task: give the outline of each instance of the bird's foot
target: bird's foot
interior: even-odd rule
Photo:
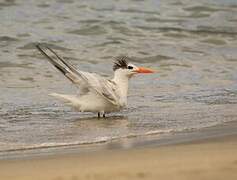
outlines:
[[[104,119],[106,117],[104,112],[98,112],[98,118],[102,117],[101,116],[101,113]]]

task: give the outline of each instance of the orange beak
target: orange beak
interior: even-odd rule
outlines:
[[[155,73],[155,71],[154,70],[142,67],[139,67],[137,71],[136,69],[135,72],[140,73]]]

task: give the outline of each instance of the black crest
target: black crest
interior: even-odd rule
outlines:
[[[117,57],[115,62],[114,63],[113,69],[114,71],[120,68],[125,69],[126,69],[128,65],[127,61],[128,59],[128,57],[124,56],[119,56],[121,57]]]

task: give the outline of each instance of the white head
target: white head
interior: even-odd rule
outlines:
[[[117,58],[114,64],[113,69],[115,73],[115,75],[118,74],[125,77],[130,78],[134,75],[140,73],[153,73],[156,71],[146,68],[142,67],[138,67],[132,64],[127,62],[127,57],[124,56],[122,57]]]

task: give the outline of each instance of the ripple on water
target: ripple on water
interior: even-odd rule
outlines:
[[[90,24],[90,25],[94,24],[101,23],[101,20],[99,19],[87,19],[85,20],[80,20],[78,21],[80,25],[81,24]]]
[[[35,81],[34,78],[30,77],[21,77],[20,80],[24,81],[28,81],[33,82]]]
[[[16,35],[18,36],[16,37],[30,37],[32,35],[28,33],[21,33]]]
[[[171,32],[169,33],[163,33],[163,35],[168,37],[180,39],[186,38],[189,36],[183,33]]]
[[[71,49],[64,47],[54,44],[48,43],[41,43],[41,44],[49,47],[53,49],[58,50],[66,51],[71,50]],[[20,47],[18,47],[18,49],[27,50],[37,49],[36,48],[36,46],[37,42],[30,42],[32,43],[28,43]]]
[[[57,0],[57,2],[62,3],[69,4],[74,3],[74,0]]]
[[[215,45],[223,45],[227,44],[225,40],[221,39],[208,38],[208,39],[203,40],[200,42],[202,42]]]
[[[183,10],[188,11],[203,12],[214,12],[226,10],[227,9],[217,8],[206,6],[190,6],[192,7],[187,7],[183,8]]]
[[[6,7],[13,6],[17,5],[15,1],[16,0],[7,0],[0,2],[0,7]]]
[[[50,5],[45,3],[41,3],[43,4],[38,4],[37,7],[42,8],[46,8],[50,7]]]
[[[227,28],[229,29],[222,27],[212,27],[201,25],[199,25],[195,27],[197,28],[189,29],[184,29],[180,27],[171,27],[165,26],[167,27],[159,27],[155,29],[158,30],[158,31],[167,33],[168,32],[188,33],[191,35],[196,35],[194,34],[201,35],[215,35],[219,34],[220,35],[235,36],[237,35],[237,31],[235,29]],[[153,30],[156,27],[147,28]],[[140,27],[140,26],[137,28],[142,28],[146,29],[146,27]]]
[[[216,8],[210,7],[209,8],[206,4],[206,6],[194,6],[182,8],[184,9],[183,10],[192,13],[185,17],[192,18],[206,18],[211,16],[213,12],[214,13],[218,11],[222,11],[223,9]]]
[[[208,92],[205,93],[207,94],[202,95],[198,95],[192,96],[192,100],[210,105],[218,105],[233,104],[237,104],[237,97],[235,93],[229,92],[224,91],[222,92],[217,92],[208,94]]]
[[[148,11],[139,9],[135,8],[137,9],[133,8],[128,8],[126,9],[121,9],[120,12],[130,13],[145,14],[160,15],[160,12],[156,11]]]
[[[142,33],[143,32],[133,27],[127,26],[128,25],[116,24],[112,24],[111,27],[112,30],[117,33],[120,34],[130,37],[131,36],[136,37],[140,37],[145,35]]]
[[[104,47],[114,45],[122,44],[122,42],[121,41],[111,40],[113,41],[108,41],[98,44],[97,44],[92,47]]]
[[[154,17],[151,17],[144,19],[148,22],[155,22],[158,23],[156,22],[163,23],[182,23],[186,21],[185,19],[177,18],[166,18]]]
[[[18,39],[13,37],[7,36],[0,36],[0,42],[3,41],[8,42],[10,42],[15,41],[13,42],[18,41],[20,40]]]
[[[16,68],[14,67],[23,68],[33,68],[28,66],[33,64],[31,63],[22,63],[22,64],[7,62],[0,62],[0,69],[3,68]]]
[[[132,62],[145,63],[143,64],[148,63],[153,63],[163,61],[169,60],[174,58],[169,56],[164,55],[160,55],[160,54],[158,55],[152,56],[142,57],[144,58],[138,57],[131,57],[131,60]]]
[[[102,35],[107,33],[106,29],[104,27],[97,25],[93,25],[95,26],[85,27],[80,29],[69,31],[68,32],[68,33],[80,35],[87,36],[93,36],[91,35],[97,36]]]

